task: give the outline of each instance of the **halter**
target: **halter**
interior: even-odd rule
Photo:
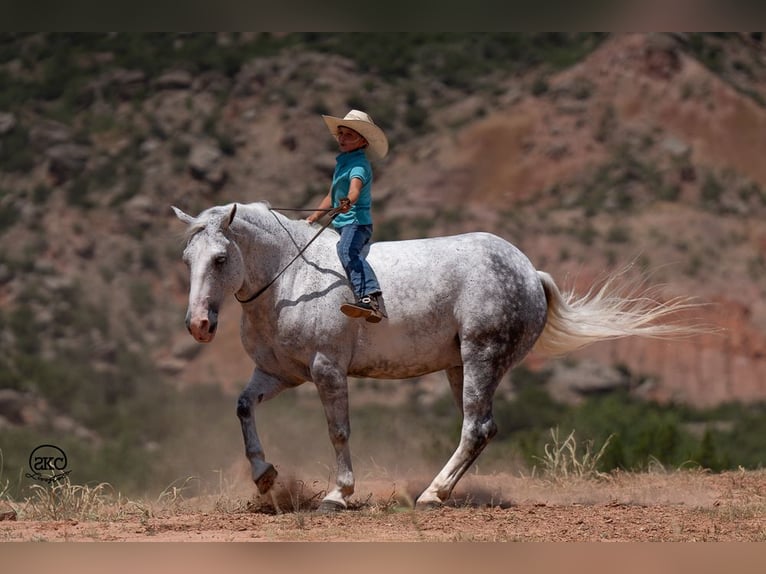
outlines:
[[[241,299],[234,294],[236,300],[242,304],[250,303],[264,293],[305,251],[331,223],[341,212],[340,208],[327,209],[325,210],[280,208],[269,208],[269,211],[323,211],[331,215],[329,219],[304,247],[300,249],[294,258],[286,265],[282,269],[275,277],[264,286],[249,297],[245,299]]]

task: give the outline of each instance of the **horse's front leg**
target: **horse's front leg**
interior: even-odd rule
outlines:
[[[256,429],[254,413],[256,405],[275,396],[290,385],[256,368],[248,384],[238,399],[237,408],[237,415],[241,424],[245,447],[245,453],[251,464],[252,478],[261,494],[268,492],[273,485],[278,473],[272,464],[266,462],[264,452]]]
[[[350,429],[348,395],[348,387],[346,373],[334,362],[326,356],[317,354],[313,362],[311,368],[312,379],[316,386],[325,412],[330,439],[336,453],[336,486],[324,497],[320,511],[332,511],[346,509],[350,497],[354,491],[354,479],[349,445]]]

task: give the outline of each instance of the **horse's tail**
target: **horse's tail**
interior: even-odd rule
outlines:
[[[703,326],[680,323],[676,319],[680,313],[700,306],[687,298],[676,298],[666,302],[659,302],[651,296],[650,290],[633,289],[627,293],[614,285],[616,275],[606,280],[598,290],[592,289],[584,296],[578,297],[572,292],[562,293],[550,275],[542,271],[538,271],[548,304],[547,321],[543,331],[534,349],[550,356],[566,354],[596,342],[630,336],[661,338],[674,338],[710,332],[714,330]]]

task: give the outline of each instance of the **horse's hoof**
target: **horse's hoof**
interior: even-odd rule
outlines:
[[[347,507],[341,503],[333,500],[323,500],[318,509],[318,512],[324,514],[330,514],[340,512],[346,510]]]
[[[260,494],[265,494],[271,489],[278,475],[277,471],[271,463],[266,463],[266,467],[257,478],[253,478]]]
[[[443,507],[443,502],[436,500],[430,500],[426,501],[417,501],[415,505],[415,510],[424,510],[426,511],[439,509]]]

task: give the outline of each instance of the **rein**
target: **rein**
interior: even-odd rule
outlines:
[[[302,249],[301,248],[294,258],[286,265],[282,269],[276,276],[263,287],[246,299],[240,299],[234,294],[236,300],[242,304],[246,304],[253,301],[261,295],[272,285],[278,280],[281,276],[306,250],[332,222],[337,215],[341,213],[340,208],[326,209],[321,210],[309,209],[273,208],[269,208],[270,211],[301,211],[305,212],[310,211],[324,211],[328,214],[330,214],[330,218]]]

